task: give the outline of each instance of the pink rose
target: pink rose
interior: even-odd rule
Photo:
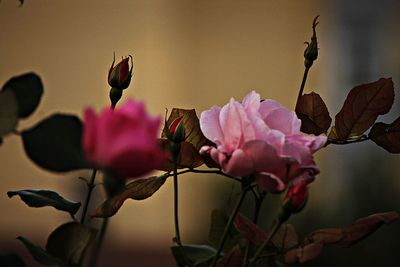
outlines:
[[[326,143],[326,136],[319,136],[305,135],[300,132],[301,122],[297,117],[295,112],[290,111],[275,101],[268,99],[260,102],[260,95],[253,91],[245,97],[241,103],[232,98],[229,103],[222,107],[215,106],[201,114],[200,121],[200,126],[204,136],[214,143],[218,147],[206,146],[201,148],[200,153],[208,153],[221,167],[226,173],[237,176],[245,176],[254,175],[259,186],[267,192],[281,192],[290,184],[296,184],[303,180],[310,182],[319,171],[316,166],[312,155]]]
[[[146,111],[143,103],[129,100],[122,106],[114,110],[106,107],[98,117],[92,109],[86,109],[84,115],[83,145],[84,151],[89,161],[98,167],[115,173],[123,177],[138,177],[147,173],[159,167],[163,161],[164,155],[158,145],[157,137],[159,133],[160,123],[160,117],[150,117]]]

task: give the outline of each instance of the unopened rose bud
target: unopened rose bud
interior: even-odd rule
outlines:
[[[319,22],[317,20],[319,16],[318,16],[314,18],[312,29],[313,27],[313,34],[311,38],[311,42],[306,42],[304,43],[308,45],[307,46],[304,52],[305,63],[304,61],[304,63],[306,68],[310,68],[315,60],[317,59],[318,55],[318,46],[316,32],[316,26],[317,26]]]
[[[308,196],[307,183],[306,181],[302,181],[297,185],[290,188],[287,192],[285,197],[283,201],[283,208],[284,212],[292,214],[298,213],[304,208],[307,201]]]
[[[164,130],[166,135],[169,140],[175,143],[180,143],[184,141],[185,137],[184,120],[183,121],[184,117],[182,116],[177,118],[169,125],[168,126],[166,122],[166,126]]]
[[[129,55],[128,57],[124,58],[115,66],[114,67],[115,57],[110,68],[108,76],[108,82],[111,87],[114,88],[122,90],[126,89],[129,85],[131,81],[132,75],[133,65],[133,61],[132,56]],[[129,68],[129,58],[131,62],[131,66]]]

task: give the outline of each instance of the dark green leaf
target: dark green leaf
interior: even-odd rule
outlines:
[[[95,237],[95,232],[81,224],[76,222],[70,222],[60,226],[51,233],[49,237],[47,242],[46,247],[47,252],[54,256],[63,260],[69,264],[74,264],[79,265],[83,258],[85,252],[89,244]]]
[[[243,254],[239,245],[236,245],[218,261],[217,266],[218,267],[241,267],[243,262]]]
[[[169,174],[166,174],[162,176],[156,176],[144,179],[139,179],[132,182],[128,184],[118,193],[112,197],[107,200],[100,206],[90,215],[93,217],[110,217],[114,215],[119,209],[122,205],[126,199],[130,198],[136,200],[142,200],[147,198],[153,195],[165,182]]]
[[[57,257],[52,256],[42,248],[34,244],[27,239],[23,237],[19,236],[21,237],[16,238],[21,241],[29,251],[31,255],[35,258],[36,261],[44,265],[57,265],[61,267],[67,267],[67,264],[60,259],[56,258]]]
[[[13,92],[16,98],[18,105],[18,116],[21,118],[25,118],[29,116],[36,109],[40,102],[41,97],[43,93],[43,85],[39,76],[33,73],[27,73],[22,75],[11,78],[3,87],[5,91],[9,91]]]
[[[297,115],[301,121],[301,131],[305,133],[318,135],[326,132],[329,128],[331,124],[332,120],[330,116],[327,108],[324,102],[321,97],[316,93],[312,92],[309,94],[305,94],[300,97],[296,105],[296,111]]]
[[[78,117],[72,115],[60,114],[55,114],[45,119],[32,128],[22,132],[22,135],[24,147],[27,154],[31,160],[41,167],[51,171],[63,172],[80,169],[90,168],[92,167],[85,158],[82,146],[82,124]]]
[[[211,222],[208,239],[211,245],[217,248],[221,239],[226,225],[227,225],[229,217],[223,210],[213,209],[211,216]],[[242,239],[240,234],[235,227],[230,227],[223,249],[223,252],[229,251],[233,247],[240,242],[241,238]]]
[[[171,246],[172,254],[174,255],[175,259],[179,266],[208,266],[208,263],[212,260],[216,253],[215,249],[209,246],[203,245],[191,245],[177,246]]]
[[[52,191],[46,190],[37,190],[30,189],[26,190],[14,191],[9,191],[7,194],[10,198],[16,195],[20,196],[20,197],[28,206],[33,207],[38,207],[51,206],[59,210],[65,211],[71,214],[75,214],[80,207],[81,203],[68,200],[64,198],[57,193]]]
[[[15,129],[18,123],[18,108],[15,96],[12,92],[2,91],[0,91],[0,137],[5,135],[11,132]]]
[[[0,255],[0,266],[3,267],[24,267],[26,266],[24,262],[18,255],[14,254],[6,254],[4,255]]]
[[[352,89],[348,95],[342,108],[335,118],[335,132],[339,140],[347,140],[349,137],[358,136],[362,134],[373,125],[378,116],[385,114],[390,110],[394,100],[394,91],[392,79],[381,78],[378,81],[357,86]]]
[[[370,139],[378,145],[382,147],[386,150],[392,153],[400,153],[400,117],[390,124],[380,123],[374,124],[369,134]]]

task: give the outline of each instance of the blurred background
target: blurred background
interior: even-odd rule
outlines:
[[[255,0],[106,0],[88,1],[46,0],[27,0],[19,9],[17,0],[1,0],[0,5],[0,80],[2,84],[11,77],[29,71],[37,72],[44,82],[45,94],[37,111],[28,119],[19,124],[19,130],[28,128],[54,112],[73,113],[81,116],[84,107],[90,106],[99,111],[108,104],[107,73],[115,50],[118,59],[131,53],[134,57],[134,80],[123,96],[143,100],[152,114],[164,114],[165,108],[195,108],[198,114],[213,105],[224,105],[232,96],[239,100],[252,89],[257,90],[265,98],[275,99],[293,110],[303,72],[304,41],[309,41],[311,34],[311,22],[316,15],[321,15],[318,28],[319,56],[311,70],[305,92],[316,91],[325,99],[332,117],[338,112],[348,91],[355,85],[374,81],[381,77],[393,77],[397,96],[400,77],[400,35],[399,2],[394,0],[367,1]],[[311,187],[311,194],[306,210],[291,219],[301,237],[318,228],[345,226],[356,219],[373,213],[400,209],[400,172],[398,155],[391,155],[371,142],[344,146],[330,146],[316,154],[321,173]],[[51,208],[31,209],[16,198],[8,199],[6,191],[37,188],[54,190],[73,200],[82,201],[86,193],[84,184],[75,177],[90,176],[89,171],[64,174],[49,173],[36,166],[25,156],[20,139],[10,135],[0,147],[0,253],[18,252],[32,266],[38,266],[15,237],[21,235],[44,247],[49,232],[69,219],[68,215]],[[173,224],[172,182],[168,181],[152,198],[140,202],[128,201],[111,220],[100,262],[102,266],[175,266],[169,248],[174,231]],[[187,174],[180,179],[180,207],[182,236],[185,243],[206,243],[211,210],[215,208],[231,209],[238,191],[234,184],[220,176]],[[318,259],[303,266],[400,266],[400,224],[384,227],[367,239],[350,249],[326,248]],[[277,210],[277,196],[268,196],[261,218],[264,229]],[[380,117],[382,121],[390,122],[399,114],[400,104],[397,97],[391,115]],[[99,186],[93,202],[100,201],[103,196]],[[251,198],[245,205],[250,215]]]

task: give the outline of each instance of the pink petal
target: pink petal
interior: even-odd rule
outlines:
[[[223,143],[224,139],[219,120],[221,108],[217,106],[215,106],[210,109],[202,112],[200,118],[200,126],[201,130],[205,137],[214,143],[218,145]]]
[[[242,104],[246,112],[254,114],[254,113],[258,113],[258,112],[260,105],[260,95],[253,90],[250,93],[245,96],[242,102]]]
[[[260,188],[266,192],[277,193],[282,192],[285,190],[286,186],[282,181],[280,178],[273,174],[269,173],[261,173],[257,175],[256,176],[256,182],[259,186]]]
[[[301,122],[297,117],[296,113],[295,112],[291,112],[285,108],[277,108],[279,109],[275,109],[268,114],[264,119],[266,123],[271,129],[275,129],[280,131],[287,135],[298,133],[300,132]]]
[[[232,175],[239,176],[247,176],[253,173],[254,173],[254,166],[252,161],[250,157],[244,153],[241,149],[236,149],[225,165],[222,165],[223,170],[227,173]]]

